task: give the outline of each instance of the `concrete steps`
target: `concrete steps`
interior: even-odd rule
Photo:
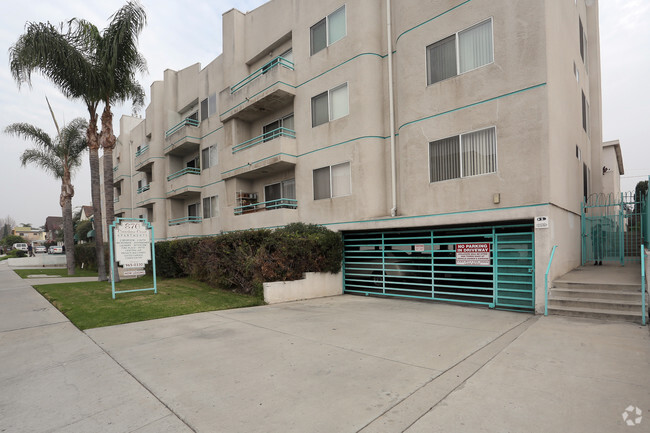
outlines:
[[[594,280],[582,282],[575,279],[567,280],[560,279],[555,281],[549,291],[548,310],[549,314],[617,321],[629,321],[641,324],[642,299],[640,282],[636,284],[628,282],[608,282],[606,278],[599,281]]]

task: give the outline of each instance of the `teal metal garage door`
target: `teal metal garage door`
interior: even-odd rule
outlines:
[[[532,223],[484,227],[432,228],[384,231],[344,232],[344,289],[346,293],[367,294],[479,304],[499,308],[532,310],[534,305],[534,239]]]

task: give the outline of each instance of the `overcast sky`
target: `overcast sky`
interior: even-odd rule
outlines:
[[[600,5],[600,21],[604,140],[620,139],[625,167],[624,190],[632,190],[639,180],[647,179],[650,169],[650,140],[644,130],[650,119],[650,88],[646,75],[650,68],[650,0],[601,0]],[[23,32],[27,21],[49,21],[56,24],[74,17],[85,18],[101,28],[105,27],[111,14],[125,3],[121,0],[31,0],[28,7],[17,1],[2,1],[3,10],[0,28],[0,130],[15,122],[28,122],[40,127],[54,137],[55,131],[44,97],[49,97],[59,124],[77,117],[88,117],[83,104],[66,100],[56,89],[38,75],[33,75],[32,89],[25,85],[19,90],[9,71],[7,50]],[[140,38],[140,48],[148,63],[149,74],[139,79],[147,91],[147,105],[149,101],[149,85],[156,80],[161,80],[165,69],[180,69],[198,62],[204,67],[221,53],[221,14],[234,7],[244,12],[254,9],[267,0],[142,0],[149,21]],[[28,143],[0,133],[0,217],[11,216],[19,223],[31,223],[35,226],[44,225],[46,216],[62,214],[59,204],[60,183],[36,167],[21,168],[18,158]],[[89,169],[86,156],[74,179],[75,191],[73,206],[91,204]],[[131,113],[131,107],[115,108],[114,128],[119,133],[119,115]]]

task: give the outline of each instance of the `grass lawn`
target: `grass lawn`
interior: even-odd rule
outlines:
[[[157,278],[158,293],[154,295],[153,291],[117,294],[114,301],[111,296],[111,284],[107,282],[84,282],[68,284],[51,284],[34,286],[37,290],[76,325],[80,330],[200,312],[262,305],[263,301],[257,297],[239,294],[213,288],[203,283],[187,279],[163,279]],[[153,287],[153,278],[148,276],[136,279],[124,280],[116,285],[116,290],[126,290]]]
[[[98,275],[97,271],[91,271],[79,268],[75,269],[75,276],[68,276],[67,272],[67,268],[48,269],[40,268],[34,269],[13,269],[15,273],[19,275],[22,278],[26,278],[30,275],[54,275],[62,277],[97,277]]]

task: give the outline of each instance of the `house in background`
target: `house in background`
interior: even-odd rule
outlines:
[[[45,231],[39,228],[23,227],[15,227],[12,231],[12,235],[20,236],[24,238],[26,243],[36,242],[41,243],[46,240],[46,235]]]
[[[45,223],[44,227],[45,235],[45,240],[48,242],[55,242],[56,238],[57,231],[61,231],[63,224],[63,218],[60,216],[48,216]]]

